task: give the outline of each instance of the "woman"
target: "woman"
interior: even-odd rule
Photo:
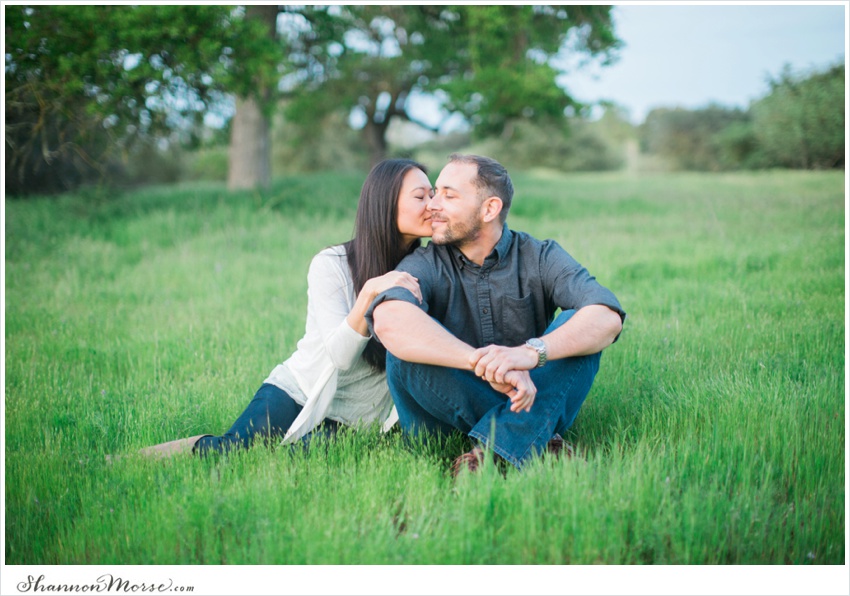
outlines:
[[[354,239],[346,243],[324,249],[313,258],[308,273],[308,301],[306,330],[293,355],[273,370],[242,414],[223,436],[200,435],[146,448],[140,452],[145,455],[164,456],[191,451],[202,455],[250,446],[257,438],[268,438],[292,443],[324,423],[332,428],[339,424],[355,426],[385,419],[384,430],[388,429],[397,419],[385,378],[385,348],[370,337],[364,315],[375,296],[391,286],[405,287],[421,299],[417,280],[407,273],[393,271],[403,257],[419,245],[419,239],[431,233],[430,216],[425,206],[432,193],[424,166],[408,159],[389,159],[373,167],[362,187],[356,217]]]

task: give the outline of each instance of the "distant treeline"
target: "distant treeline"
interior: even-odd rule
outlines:
[[[718,171],[777,168],[822,169],[843,167],[845,142],[845,78],[843,62],[824,69],[795,73],[787,66],[770,84],[768,93],[745,109],[711,105],[700,109],[656,108],[637,126],[631,124],[621,107],[604,103],[602,118],[591,118],[589,107],[574,103],[559,114],[505,113],[498,126],[470,126],[470,132],[437,136],[417,145],[406,141],[417,133],[411,117],[396,118],[401,126],[383,128],[387,155],[415,157],[429,164],[440,165],[451,151],[465,151],[492,155],[511,168],[547,168],[564,171],[647,170]],[[226,180],[232,151],[231,136],[232,119],[216,130],[201,124],[202,111],[175,124],[178,113],[139,107],[160,105],[148,98],[145,103],[130,98],[130,89],[152,89],[149,81],[157,74],[128,68],[126,51],[115,56],[108,71],[98,57],[100,80],[74,95],[73,77],[64,73],[61,55],[30,49],[19,53],[7,73],[6,114],[6,195],[60,192],[84,185],[135,186],[197,179]],[[293,117],[295,99],[282,97],[269,110],[271,172],[276,176],[322,170],[367,170],[376,157],[367,126],[358,131],[350,125],[351,106],[345,103],[312,118]],[[54,80],[49,85],[42,80],[49,57],[56,62]],[[91,95],[104,97],[101,115],[91,107]],[[314,90],[306,99],[328,103],[323,91]],[[33,37],[30,48],[44,37]],[[80,68],[76,60],[68,73]],[[181,92],[178,85],[169,98]],[[117,135],[119,121],[124,132]]]
[[[844,167],[845,150],[845,66],[841,63],[821,71],[795,75],[787,66],[778,78],[770,81],[770,91],[766,96],[752,103],[746,111],[713,105],[697,110],[673,109],[657,109],[650,112],[639,130],[641,152],[663,157],[674,169],[709,171],[768,168],[824,169]]]
[[[387,148],[390,155],[412,157],[438,168],[450,152],[459,151],[493,155],[511,169],[546,168],[562,171],[669,170],[720,171],[778,168],[823,169],[844,167],[845,143],[845,69],[843,63],[819,70],[796,74],[787,68],[770,82],[769,92],[745,110],[714,105],[698,109],[658,108],[651,111],[641,125],[632,125],[621,107],[605,103],[602,118],[589,118],[589,110],[576,110],[570,117],[532,120],[519,118],[508,122],[499,134],[452,133],[412,147],[397,142],[406,132],[398,132]],[[127,159],[105,161],[91,168],[91,175],[81,177],[81,152],[57,153],[46,161],[32,160],[41,167],[22,178],[6,175],[5,186],[7,195],[54,192],[91,184],[122,187],[170,183],[186,180],[226,180],[228,165],[229,122],[223,129],[208,130],[188,144],[142,145]],[[287,105],[282,101],[272,119],[272,171],[275,176],[322,170],[366,171],[370,166],[370,153],[361,132],[352,128],[344,108],[329,114],[320,123],[289,121],[284,117]],[[7,105],[6,142],[25,147],[26,133],[10,125],[9,113],[20,107]],[[70,133],[60,128],[50,128],[46,133],[60,141]],[[40,153],[43,147],[33,145],[28,151]]]
[[[399,131],[390,142],[390,154],[408,156],[439,166],[452,151],[474,152],[494,156],[512,169],[547,168],[561,171],[668,170],[719,171],[778,168],[813,169],[840,168],[844,166],[845,79],[843,63],[821,70],[795,74],[786,68],[770,85],[769,92],[745,110],[714,105],[698,109],[660,108],[651,111],[641,125],[632,125],[623,109],[613,104],[603,105],[603,117],[592,119],[582,112],[567,118],[538,122],[514,120],[498,135],[484,136],[462,133],[441,136],[411,148],[396,142],[406,134]],[[275,119],[273,165],[276,175],[332,169],[368,169],[370,157],[359,133],[348,126],[346,114],[339,112],[326,119],[321,127],[285,121],[282,115]],[[182,162],[182,176],[197,179],[224,179],[227,167],[227,139],[222,135],[219,141],[170,161],[173,167]]]
[[[824,69],[794,74],[788,66],[775,78],[769,81],[769,91],[745,110],[714,105],[698,109],[658,108],[651,111],[640,126],[631,125],[623,111],[614,105],[606,105],[603,118],[592,121],[578,117],[570,119],[567,128],[518,123],[511,135],[491,138],[471,146],[494,155],[516,167],[547,167],[567,171],[634,169],[712,171],[746,170],[775,168],[816,169],[843,168],[845,152],[845,68],[843,62]]]

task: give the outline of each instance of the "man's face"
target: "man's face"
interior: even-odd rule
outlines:
[[[477,165],[452,162],[446,165],[440,173],[435,185],[435,193],[427,205],[431,213],[432,241],[436,244],[451,244],[461,247],[475,241],[480,234],[482,223],[482,209],[483,197],[481,192],[472,182],[477,176]]]

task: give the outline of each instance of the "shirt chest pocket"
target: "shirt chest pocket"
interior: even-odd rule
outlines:
[[[501,336],[498,340],[501,345],[514,346],[524,343],[528,338],[536,336],[536,320],[533,296],[529,294],[521,298],[516,298],[505,296],[501,298],[501,309],[500,318],[495,321],[497,329],[497,335]]]

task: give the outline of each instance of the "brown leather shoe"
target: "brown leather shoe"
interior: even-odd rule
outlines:
[[[485,455],[484,450],[479,447],[476,447],[469,452],[468,452],[461,455],[453,461],[452,468],[452,476],[456,478],[460,474],[462,470],[467,469],[472,473],[476,472],[484,461]]]
[[[554,455],[557,460],[562,455],[568,458],[572,458],[575,454],[573,446],[565,441],[557,432],[547,443],[547,453]]]

